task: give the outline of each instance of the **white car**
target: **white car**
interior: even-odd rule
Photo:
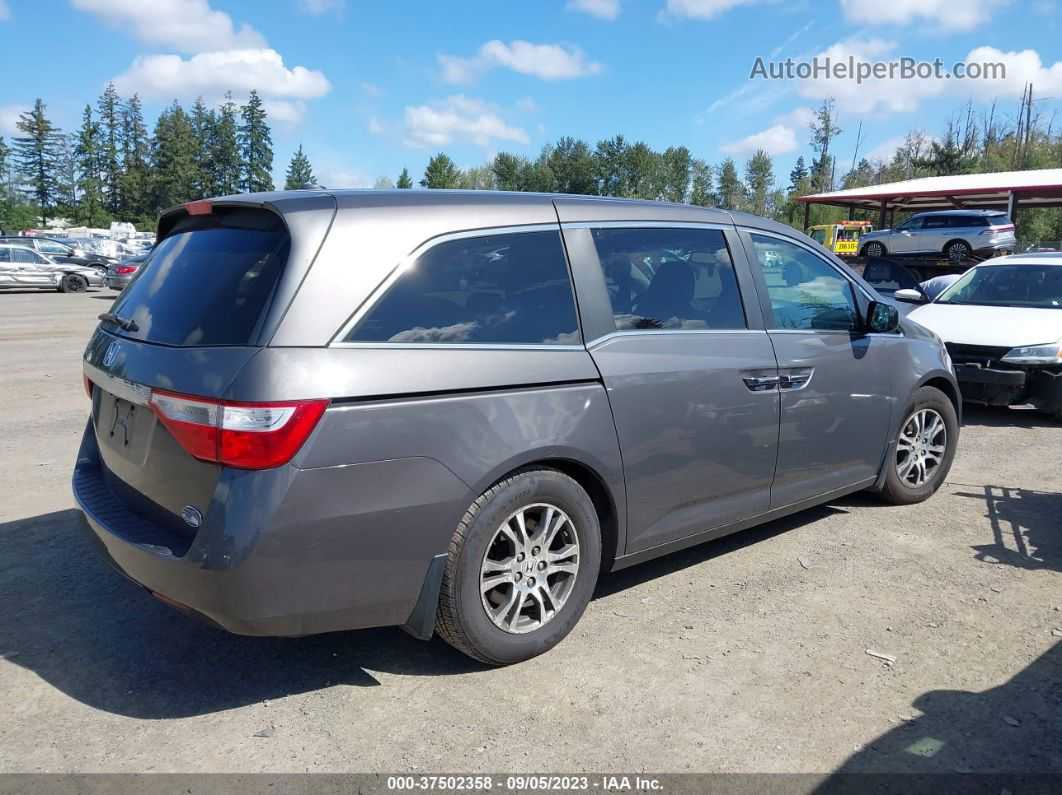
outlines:
[[[952,358],[963,399],[991,405],[1031,405],[1052,413],[1062,421],[1062,253],[1052,252],[1013,255],[991,259],[969,270],[928,304],[917,290],[897,290],[894,299],[921,304],[907,316],[942,337]]]

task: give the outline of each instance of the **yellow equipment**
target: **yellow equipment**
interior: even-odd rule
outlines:
[[[833,223],[812,226],[806,231],[809,236],[828,250],[842,257],[853,257],[858,255],[859,249],[859,239],[863,235],[874,230],[872,224],[868,221],[841,220]]]

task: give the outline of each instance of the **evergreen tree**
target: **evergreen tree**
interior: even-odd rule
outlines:
[[[597,194],[607,196],[626,196],[623,165],[629,146],[622,135],[617,135],[610,139],[599,141],[595,149],[595,156],[597,188]]]
[[[520,156],[505,152],[499,152],[490,164],[495,184],[498,190],[507,191],[522,191],[520,176],[522,167],[526,160]]]
[[[120,157],[121,135],[121,100],[113,83],[109,83],[97,103],[97,108],[101,135],[99,155],[101,171],[104,187],[106,209],[114,216],[118,216],[122,208],[121,193],[121,162]]]
[[[663,153],[661,167],[661,198],[666,201],[682,203],[686,201],[693,175],[694,160],[688,148],[684,146],[670,147]]]
[[[243,187],[246,192],[270,191],[274,189],[272,178],[273,155],[270,130],[266,120],[267,116],[257,91],[251,90],[247,104],[241,108],[242,125],[239,132],[239,140],[243,163]]]
[[[72,135],[62,134],[57,137],[56,184],[56,208],[59,214],[66,216],[73,215],[77,202],[77,178],[78,174],[76,154],[76,136]]]
[[[809,126],[812,133],[812,147],[815,154],[810,173],[811,187],[815,193],[832,190],[833,180],[834,159],[830,153],[830,146],[833,141],[842,131],[835,123],[834,100],[831,96],[822,102]]]
[[[293,190],[302,188],[305,184],[316,184],[317,180],[313,173],[309,158],[304,154],[301,143],[292,158],[286,173],[285,190]]]
[[[749,203],[748,208],[749,212],[762,217],[772,217],[774,210],[772,203],[774,182],[773,163],[769,154],[760,148],[747,162],[745,172],[745,181]]]
[[[213,155],[216,120],[216,113],[208,108],[200,95],[192,106],[191,121],[196,148],[195,153],[196,175],[196,195],[200,197],[212,196],[215,192]]]
[[[660,191],[660,155],[643,142],[639,142],[627,148],[622,159],[621,173],[623,179],[624,191],[621,195],[634,198],[656,199]]]
[[[37,204],[42,225],[46,224],[49,214],[56,204],[58,189],[58,170],[61,153],[61,131],[52,125],[45,114],[46,104],[38,97],[32,109],[21,114],[15,126],[24,135],[14,138],[17,166],[28,189],[28,194]]]
[[[720,207],[730,210],[742,210],[745,205],[744,185],[739,178],[734,160],[728,156],[719,167],[718,172],[717,196]]]
[[[801,154],[798,158],[790,174],[790,181],[788,191],[790,193],[797,191],[799,186],[807,179],[808,173],[804,158]]]
[[[225,100],[217,114],[211,142],[211,185],[208,194],[216,196],[236,194],[241,192],[242,167],[236,120],[236,105],[232,102],[231,94],[227,93]]]
[[[100,127],[94,118],[91,105],[85,104],[82,123],[78,131],[75,152],[78,176],[77,185],[80,195],[77,210],[74,215],[78,223],[95,227],[107,226],[110,222],[110,215],[105,211],[100,159],[101,140]]]
[[[425,171],[424,176],[420,183],[422,187],[432,189],[448,189],[458,187],[461,175],[459,170],[452,159],[444,153],[438,153],[430,159]]]
[[[400,174],[396,183],[396,188],[401,189],[410,189],[414,186],[412,180],[407,168],[403,168],[401,174]]]
[[[555,145],[549,148],[548,153],[544,158],[544,165],[549,171],[551,178],[550,191],[571,194],[596,194],[595,163],[589,145],[584,141],[562,136]]]
[[[122,107],[122,161],[121,188],[123,220],[143,219],[145,215],[150,215],[150,143],[138,95],[134,94]]]
[[[194,135],[190,118],[177,101],[161,113],[155,126],[152,155],[152,166],[154,177],[153,193],[156,207],[162,209],[186,202],[194,196],[196,177],[195,146]]]

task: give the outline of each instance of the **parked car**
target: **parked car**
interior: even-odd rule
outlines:
[[[1025,253],[992,259],[970,269],[934,300],[912,310],[908,317],[938,334],[948,345],[964,399],[992,405],[1012,405],[1031,404],[1062,419],[1062,253]],[[897,299],[921,303],[925,300],[919,293],[904,290],[896,293]]]
[[[26,236],[8,236],[0,238],[0,244],[16,245],[32,249],[51,258],[55,261],[105,270],[112,259],[89,251],[83,248],[50,238]]]
[[[932,255],[941,254],[950,259],[960,261],[977,256],[993,256],[1013,252],[1016,245],[1015,226],[1006,213],[986,210],[951,210],[922,213],[912,216],[896,227],[867,233],[861,239],[861,255],[868,257],[883,257],[887,255]]]
[[[103,286],[103,274],[96,268],[58,262],[30,248],[0,242],[0,289],[11,288],[20,288],[56,289],[62,292],[83,292],[91,286]]]
[[[916,503],[933,495],[949,471],[959,432],[959,391],[940,339],[899,315],[844,263],[792,228],[748,215],[651,202],[512,193],[318,191],[274,192],[195,202],[163,213],[151,260],[103,316],[84,353],[84,372],[92,406],[73,476],[73,493],[105,558],[170,606],[239,634],[290,636],[394,624],[425,640],[436,630],[456,648],[490,665],[514,663],[547,651],[572,630],[591,598],[598,576],[861,490],[875,490],[892,503]]]
[[[125,288],[143,264],[147,258],[147,254],[125,258],[108,266],[105,282],[110,289],[119,291]]]

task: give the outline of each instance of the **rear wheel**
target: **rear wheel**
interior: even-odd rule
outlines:
[[[475,659],[493,665],[513,664],[541,654],[558,644],[577,623],[592,596],[600,565],[601,546],[599,522],[591,499],[573,479],[554,469],[539,467],[519,470],[492,486],[472,504],[461,521],[451,542],[436,621],[436,631],[452,646]]]
[[[952,261],[963,261],[971,258],[972,250],[969,244],[962,240],[952,240],[943,247],[943,252],[948,259]]]
[[[67,293],[80,293],[86,291],[89,285],[86,278],[78,274],[67,274],[62,279],[60,285],[60,291]]]
[[[911,504],[925,501],[943,484],[954,458],[958,434],[957,414],[953,405],[944,393],[933,387],[925,386],[916,391],[909,405],[896,437],[895,449],[888,465],[888,472],[882,494],[885,500],[894,504]]]
[[[874,241],[865,246],[863,252],[865,257],[883,257],[886,253],[886,248],[882,243]]]

